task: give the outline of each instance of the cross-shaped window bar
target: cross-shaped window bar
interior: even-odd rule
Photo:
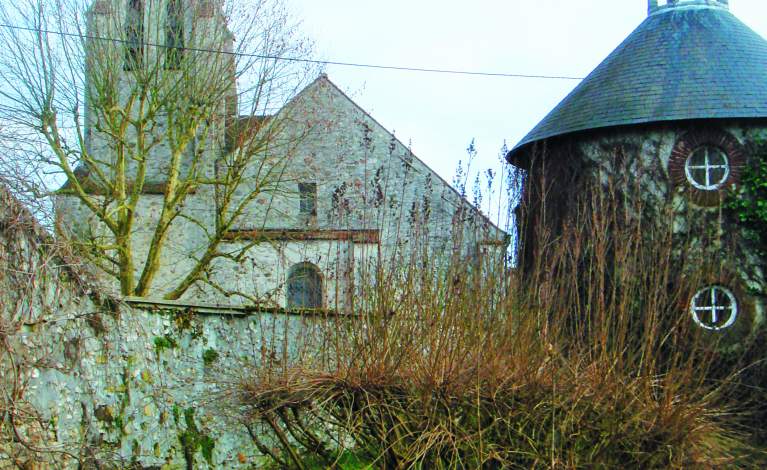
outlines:
[[[693,317],[697,324],[704,328],[712,330],[719,330],[727,328],[733,324],[737,316],[737,302],[733,293],[728,289],[721,286],[710,286],[698,291],[693,298],[690,306]]]
[[[694,187],[704,190],[714,190],[719,188],[728,178],[730,169],[728,160],[726,155],[718,148],[710,146],[704,146],[695,150],[688,158],[685,165],[685,170],[688,180]]]

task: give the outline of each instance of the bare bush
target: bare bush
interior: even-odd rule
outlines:
[[[77,437],[63,441],[57,433],[56,421],[50,418],[50,410],[35,400],[36,391],[31,391],[43,370],[52,373],[67,373],[71,368],[59,360],[62,350],[74,355],[72,346],[49,340],[62,330],[61,325],[79,318],[94,316],[93,312],[78,312],[77,307],[83,298],[104,299],[96,286],[72,259],[66,247],[55,242],[27,209],[5,189],[0,189],[1,210],[0,216],[0,288],[4,294],[0,297],[0,461],[4,460],[15,468],[64,468],[88,460],[91,451],[85,430]]]
[[[718,345],[691,322],[686,306],[701,274],[694,237],[686,237],[665,221],[675,213],[671,203],[659,212],[645,208],[639,185],[608,183],[584,187],[573,198],[572,209],[555,235],[545,223],[522,232],[535,234],[537,251],[521,269],[507,270],[501,264],[473,265],[458,257],[443,268],[428,251],[401,259],[397,266],[378,273],[375,287],[352,317],[335,318],[324,330],[324,346],[317,353],[255,369],[240,387],[241,403],[250,410],[244,420],[259,448],[280,466],[306,468],[311,460],[333,465],[350,453],[378,468],[705,468],[711,466],[748,465],[745,433],[727,400],[734,373],[723,373],[716,382],[707,379]]]

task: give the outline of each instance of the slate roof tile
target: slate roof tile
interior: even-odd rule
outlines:
[[[715,7],[669,9],[651,15],[525,137],[509,152],[509,158],[531,143],[548,138],[598,128],[663,121],[711,118],[767,118],[767,41],[745,25],[726,9]]]

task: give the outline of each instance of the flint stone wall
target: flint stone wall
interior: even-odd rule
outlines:
[[[712,339],[736,348],[754,337],[765,325],[765,301],[767,290],[763,260],[739,235],[739,226],[725,216],[722,206],[729,194],[730,184],[737,184],[739,175],[747,167],[761,163],[755,149],[767,140],[767,129],[763,122],[735,121],[695,121],[684,123],[676,123],[609,129],[551,141],[545,146],[540,145],[533,152],[533,173],[545,165],[551,170],[549,185],[557,191],[546,195],[549,206],[565,206],[580,183],[597,181],[627,189],[627,194],[638,194],[643,200],[645,210],[656,217],[667,217],[663,209],[672,205],[674,218],[662,221],[670,224],[678,237],[693,237],[693,246],[711,261],[709,266],[701,266],[701,270],[717,266],[722,272],[722,284],[735,291],[739,306],[738,316],[734,325],[726,330],[715,332]],[[684,174],[684,163],[689,151],[701,143],[722,147],[732,146],[737,148],[725,149],[732,161],[730,178],[721,190],[704,192],[696,190],[688,183]],[[675,155],[682,142],[689,141],[687,151]],[[530,207],[530,213],[535,214],[538,208]],[[690,314],[681,307],[680,314]],[[737,159],[733,158],[734,149],[738,152]]]
[[[0,328],[4,341],[0,365],[0,409],[14,412],[14,421],[6,413],[0,422],[0,468],[87,468],[237,468],[258,465],[261,458],[241,421],[244,411],[237,406],[236,387],[262,359],[279,360],[283,354],[294,356],[300,352],[284,338],[308,338],[316,322],[313,318],[272,313],[200,313],[193,308],[144,304],[132,306],[107,297],[65,254],[58,251],[49,237],[8,194],[2,193],[3,207],[0,217]]]

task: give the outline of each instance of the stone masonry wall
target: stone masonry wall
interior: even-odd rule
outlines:
[[[763,261],[738,237],[738,225],[727,218],[722,209],[722,203],[727,198],[730,185],[737,184],[738,176],[746,166],[759,164],[758,157],[751,154],[755,144],[767,140],[767,129],[763,125],[734,122],[697,122],[685,124],[611,130],[596,134],[575,138],[562,149],[578,155],[583,166],[580,171],[605,184],[609,182],[626,185],[638,185],[646,210],[653,211],[658,218],[666,216],[662,208],[672,207],[675,215],[669,222],[680,237],[695,237],[697,255],[709,262],[700,270],[720,270],[719,278],[710,280],[732,289],[738,299],[739,307],[738,317],[733,326],[718,333],[725,344],[736,345],[753,336],[765,323],[765,299],[767,291]],[[730,159],[730,176],[723,188],[716,191],[699,191],[688,183],[684,173],[684,163],[690,152],[700,144],[709,144],[723,148]],[[551,155],[557,155],[558,147],[553,145]]]
[[[0,334],[3,340],[0,361],[0,468],[236,468],[256,466],[261,459],[239,419],[242,413],[236,406],[235,385],[253,371],[254,365],[286,354],[294,356],[302,353],[285,338],[309,337],[315,321],[309,317],[259,313],[197,311],[184,305],[124,304],[104,294],[84,270],[58,247],[11,196],[3,192],[0,219]]]
[[[276,187],[267,190],[248,205],[235,227],[235,232],[294,230],[319,238],[307,240],[288,236],[256,243],[245,235],[222,245],[221,252],[242,255],[216,259],[209,271],[207,283],[199,282],[182,297],[187,300],[222,305],[252,305],[254,299],[274,307],[285,306],[285,278],[292,266],[308,262],[318,267],[323,274],[325,307],[343,310],[351,287],[360,285],[358,272],[425,245],[435,253],[451,253],[456,249],[469,258],[474,257],[483,244],[496,247],[498,257],[503,256],[507,235],[483,216],[446,182],[419,160],[400,142],[326,78],[322,76],[298,95],[274,118],[284,123],[266,155],[259,156],[246,171],[244,186],[238,197],[244,197],[262,176],[264,159],[277,159],[279,174]],[[215,193],[210,185],[200,185],[185,203],[182,214],[174,223],[163,253],[163,261],[151,295],[159,298],[192,268],[195,257],[201,254],[208,240],[204,227],[213,228],[216,210]],[[163,195],[144,194],[137,210],[133,241],[137,270],[141,267],[148,251]],[[57,208],[60,219],[72,227],[76,235],[105,234],[105,230],[73,196],[60,196]],[[308,218],[300,212],[299,183],[316,183],[316,215]],[[331,233],[349,231],[375,232],[375,238],[344,239]],[[162,175],[148,175],[148,180],[159,181]]]

